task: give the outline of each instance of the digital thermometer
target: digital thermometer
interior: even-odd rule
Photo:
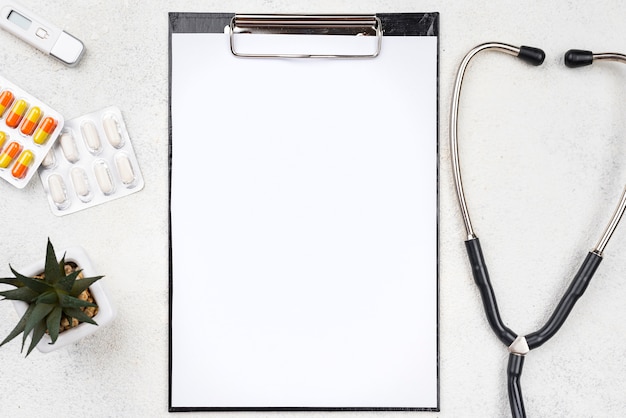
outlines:
[[[85,48],[83,43],[78,39],[42,18],[19,3],[15,1],[10,1],[0,0],[0,27],[11,33],[36,48],[56,58],[68,66],[73,66],[77,64],[84,52]]]

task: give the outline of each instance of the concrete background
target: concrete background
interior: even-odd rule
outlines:
[[[626,103],[621,98],[625,96],[626,67],[616,63],[600,63],[574,71],[563,66],[563,52],[574,47],[600,52],[626,52],[626,3],[617,1],[499,1],[450,2],[397,0],[325,1],[314,2],[278,0],[132,2],[127,0],[23,2],[86,43],[87,52],[78,68],[67,68],[4,32],[0,33],[0,73],[71,119],[113,104],[122,110],[147,185],[140,193],[61,218],[51,213],[37,177],[23,191],[0,181],[2,225],[0,275],[9,276],[8,264],[25,265],[44,256],[47,236],[58,249],[81,244],[103,275],[119,312],[114,324],[73,346],[45,355],[35,351],[25,360],[16,341],[0,349],[0,417],[168,417],[168,242],[167,238],[168,184],[168,11],[299,13],[440,12],[440,412],[189,413],[184,416],[249,417],[266,416],[421,417],[497,417],[509,415],[505,378],[507,352],[488,327],[466,258],[463,242],[465,236],[452,185],[448,141],[449,105],[456,70],[465,53],[480,42],[497,41],[542,47],[548,55],[543,67],[530,67],[502,54],[480,54],[470,67],[463,92],[459,135],[470,211],[488,263],[504,321],[519,334],[531,333],[545,322],[585,256],[599,238],[623,188],[626,175]],[[625,307],[626,285],[626,226],[621,227],[608,245],[603,262],[590,286],[555,339],[528,355],[522,380],[528,417],[622,417],[626,415]],[[0,303],[0,335],[7,335],[18,318],[10,303]]]

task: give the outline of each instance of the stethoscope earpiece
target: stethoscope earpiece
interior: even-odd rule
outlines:
[[[591,65],[593,61],[594,56],[591,51],[574,49],[570,49],[565,53],[564,58],[565,65],[570,68],[576,68],[584,66]]]
[[[535,66],[539,66],[544,62],[545,58],[545,52],[538,48],[526,46],[521,46],[518,53],[517,57],[530,64]]]

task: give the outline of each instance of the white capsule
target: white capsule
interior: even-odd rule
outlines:
[[[95,125],[92,121],[85,121],[81,126],[81,132],[86,144],[91,153],[97,154],[101,149],[101,143],[99,134]]]
[[[62,207],[67,201],[67,196],[66,191],[65,184],[62,178],[59,174],[52,174],[48,179],[48,185],[50,192],[51,197],[57,206]]]
[[[71,171],[71,177],[73,185],[77,195],[83,199],[89,195],[90,190],[85,171],[81,168],[75,166]]]
[[[135,176],[133,168],[130,160],[126,154],[121,153],[116,156],[115,161],[118,172],[123,183],[128,186],[132,184],[135,180]]]
[[[66,132],[61,135],[60,140],[61,147],[64,155],[67,160],[73,163],[79,160],[79,156],[79,152],[78,152],[74,138],[71,132]]]
[[[42,161],[42,167],[46,168],[50,168],[54,167],[56,163],[56,159],[54,155],[54,149],[50,149],[50,150],[46,155]]]
[[[114,190],[114,186],[109,169],[106,163],[102,161],[97,161],[94,165],[94,170],[97,182],[101,191],[106,195],[111,194]]]
[[[121,136],[118,123],[116,119],[112,116],[108,116],[103,119],[103,124],[106,136],[109,142],[112,146],[116,148],[120,148],[123,144],[122,136]]]

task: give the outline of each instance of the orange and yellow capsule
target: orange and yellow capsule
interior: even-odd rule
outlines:
[[[29,150],[25,150],[18,158],[11,172],[14,177],[18,179],[24,178],[26,174],[28,169],[34,160],[34,156],[33,152]]]
[[[23,117],[28,107],[28,103],[22,99],[18,99],[14,104],[7,116],[5,122],[6,125],[12,128],[16,128],[19,124]]]
[[[33,139],[34,142],[39,145],[43,145],[49,138],[52,133],[53,133],[57,126],[57,120],[49,116],[43,119],[43,120],[35,132]]]
[[[33,107],[29,109],[24,118],[21,126],[20,130],[23,134],[28,136],[32,135],[40,120],[42,115],[41,109],[37,106],[33,106]]]
[[[12,104],[14,97],[13,93],[12,92],[8,90],[4,90],[0,95],[0,117],[4,114],[5,110]]]
[[[21,151],[22,147],[19,143],[15,142],[11,142],[7,147],[0,155],[0,168],[7,168],[13,160]]]
[[[7,136],[5,132],[1,131],[0,132],[0,150],[6,141],[7,137]]]

